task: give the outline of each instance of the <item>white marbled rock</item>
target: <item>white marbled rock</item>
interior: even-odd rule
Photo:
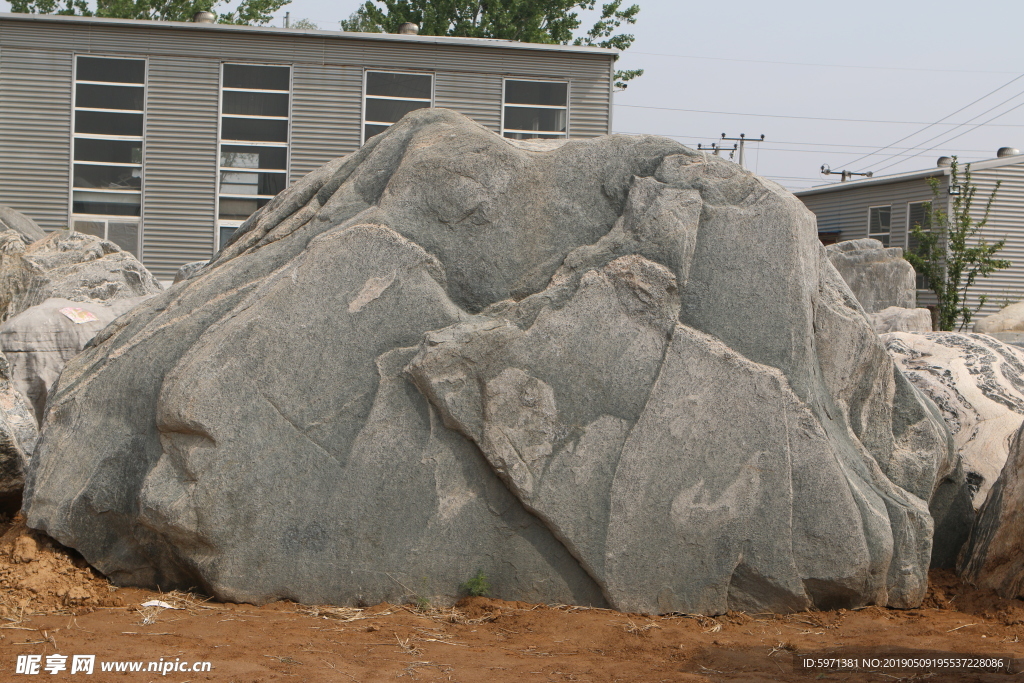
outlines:
[[[1024,349],[1009,345],[986,335],[948,332],[912,333],[896,332],[881,336],[890,353],[911,381],[937,404],[953,436],[955,446],[961,458],[974,509],[980,509],[1003,468],[1013,436],[1024,420]]]

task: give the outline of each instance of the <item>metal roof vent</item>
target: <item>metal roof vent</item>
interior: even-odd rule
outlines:
[[[950,167],[952,163],[952,158],[949,156],[940,156],[937,161],[937,167],[942,168],[946,167]]]
[[[415,23],[407,22],[400,25],[398,32],[398,34],[409,35],[417,35],[419,31],[419,26]]]
[[[216,22],[216,16],[214,13],[207,11],[200,11],[193,14],[192,22],[197,23],[207,23],[212,24]]]
[[[1020,151],[1018,149],[1010,147],[1000,147],[997,152],[997,157],[1000,158],[1019,155]]]

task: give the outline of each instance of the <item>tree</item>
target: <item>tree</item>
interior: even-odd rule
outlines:
[[[927,287],[937,295],[939,330],[952,331],[958,322],[960,331],[969,324],[974,313],[984,305],[987,297],[981,294],[976,310],[972,311],[967,303],[969,291],[979,277],[986,277],[994,271],[1011,267],[1010,261],[994,257],[1005,245],[1005,239],[989,243],[979,234],[987,223],[993,203],[1001,182],[997,182],[988,199],[981,220],[975,220],[971,212],[978,187],[971,182],[970,164],[965,165],[963,183],[960,182],[957,158],[953,156],[949,188],[959,187],[959,193],[955,194],[951,214],[941,208],[940,182],[936,177],[928,179],[934,198],[926,213],[926,225],[916,224],[912,227],[912,235],[917,243],[916,248],[909,250],[905,256],[919,274],[926,277]]]
[[[95,10],[87,0],[11,0],[11,12],[107,17],[113,18],[179,21],[191,21],[195,13],[201,11],[214,11],[219,23],[254,25],[264,25],[271,22],[273,13],[292,0],[242,0],[236,8],[230,11],[219,13],[213,10],[223,0],[96,0]]]
[[[585,45],[626,50],[636,40],[632,34],[614,34],[622,24],[635,24],[640,8],[635,4],[622,9],[623,0],[613,0],[601,6],[601,16],[584,36],[573,39],[573,32],[582,25],[576,9],[594,10],[597,0],[366,0],[349,19],[341,21],[342,31],[378,31],[396,33],[403,23],[411,22],[420,25],[420,34],[504,39],[536,43]],[[615,71],[616,87],[624,89],[627,82],[643,74],[643,69]]]
[[[369,19],[367,15],[358,10],[350,15],[348,19],[340,20],[339,24],[342,31],[357,32],[378,33],[383,32],[383,28]]]

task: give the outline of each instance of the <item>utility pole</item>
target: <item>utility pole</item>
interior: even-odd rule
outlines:
[[[290,28],[290,12],[286,12],[284,19],[284,27],[286,28]]]
[[[744,160],[744,148],[746,141],[752,141],[745,138],[745,134],[740,134],[739,138],[727,138],[725,133],[721,133],[721,141],[736,141],[738,144],[739,155],[738,162],[741,167],[745,169]],[[762,134],[759,140],[751,140],[757,142],[764,141],[766,135]]]
[[[715,156],[719,156],[721,151],[726,150],[730,152],[730,159],[733,158],[733,155],[737,148],[737,145],[734,144],[731,150],[724,147],[720,147],[717,143],[713,143],[708,147],[704,147],[700,144],[698,144],[698,150],[703,151],[712,150]]]
[[[858,172],[854,172],[847,170],[837,171],[833,170],[826,164],[821,166],[820,172],[824,175],[837,174],[837,173],[841,175],[841,182],[843,182],[854,176],[861,176],[869,178],[873,176],[873,172],[870,171],[862,173]]]

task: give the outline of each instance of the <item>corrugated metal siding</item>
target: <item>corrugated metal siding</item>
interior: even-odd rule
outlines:
[[[574,78],[570,86],[570,100],[569,121],[570,136],[575,138],[600,136],[608,133],[610,124],[610,85],[607,72],[602,80]]]
[[[500,124],[502,77],[567,79],[571,82],[570,127],[572,137],[589,137],[608,133],[610,112],[609,74],[612,56],[520,50],[493,45],[469,46],[377,41],[322,36],[224,32],[205,29],[97,25],[0,20],[0,152],[0,200],[29,214],[48,230],[65,226],[67,221],[73,52],[150,58],[145,161],[143,262],[160,278],[169,279],[183,262],[210,258],[213,249],[220,62],[226,61],[293,64],[291,183],[334,157],[353,151],[360,143],[363,69],[422,69],[435,74],[435,105],[459,111],[497,132]]]
[[[1006,238],[1005,246],[996,257],[1008,259],[1013,264],[1009,269],[998,271],[986,277],[979,277],[969,292],[967,306],[977,309],[981,296],[985,294],[987,301],[974,316],[975,320],[995,312],[1007,304],[1024,299],[1024,164],[1014,164],[972,173],[972,181],[978,188],[972,208],[974,220],[982,220],[986,203],[998,180],[1002,181],[986,225],[980,235],[989,242]],[[907,203],[921,201],[931,201],[933,197],[925,179],[917,180],[800,197],[817,216],[820,231],[836,228],[842,229],[842,241],[867,236],[867,210],[869,206],[892,204],[892,246],[906,246]],[[918,305],[934,303],[934,295],[929,292],[918,292]],[[947,210],[953,209],[947,192],[948,178],[942,177],[942,196],[949,204]]]
[[[8,48],[0,40],[0,202],[22,212],[35,220],[47,231],[66,228],[68,220],[72,61],[71,53]]]
[[[908,203],[933,200],[933,195],[930,187],[925,179],[916,179],[905,182],[866,186],[843,191],[838,191],[800,197],[803,202],[815,213],[819,232],[841,231],[840,241],[844,241],[868,237],[869,208],[877,206],[892,206],[891,221],[890,246],[906,248],[908,225]]]
[[[435,76],[435,106],[455,110],[471,118],[496,133],[500,133],[502,88],[503,78],[500,74],[438,72]]]
[[[363,72],[361,68],[324,65],[301,64],[294,67],[293,80],[291,155],[291,183],[334,158],[351,152],[358,148],[361,122],[361,104]]]
[[[561,77],[606,79],[612,55],[549,52],[504,48],[499,44],[484,43],[480,47],[407,42],[391,42],[296,34],[292,36],[275,34],[214,32],[203,28],[171,30],[147,26],[105,26],[82,24],[9,21],[0,21],[0,43],[6,47],[69,49],[71,45],[80,52],[117,52],[135,55],[174,55],[230,61],[245,61],[329,64],[374,68],[415,68],[419,70],[529,75],[535,77],[557,78]]]
[[[977,279],[969,298],[969,305],[973,308],[977,306],[981,295],[987,295],[987,301],[975,317],[982,317],[995,312],[1004,306],[1024,299],[1024,164],[1014,164],[972,173],[972,181],[978,188],[972,207],[972,216],[979,221],[983,218],[985,206],[997,180],[1002,180],[986,225],[981,231],[981,237],[990,243],[1005,238],[1005,246],[995,257],[1010,260],[1011,267]]]
[[[150,57],[149,62],[149,79],[145,155],[143,262],[159,279],[171,279],[180,265],[192,261],[209,259],[213,253],[219,83],[220,64],[209,60],[162,57]]]

